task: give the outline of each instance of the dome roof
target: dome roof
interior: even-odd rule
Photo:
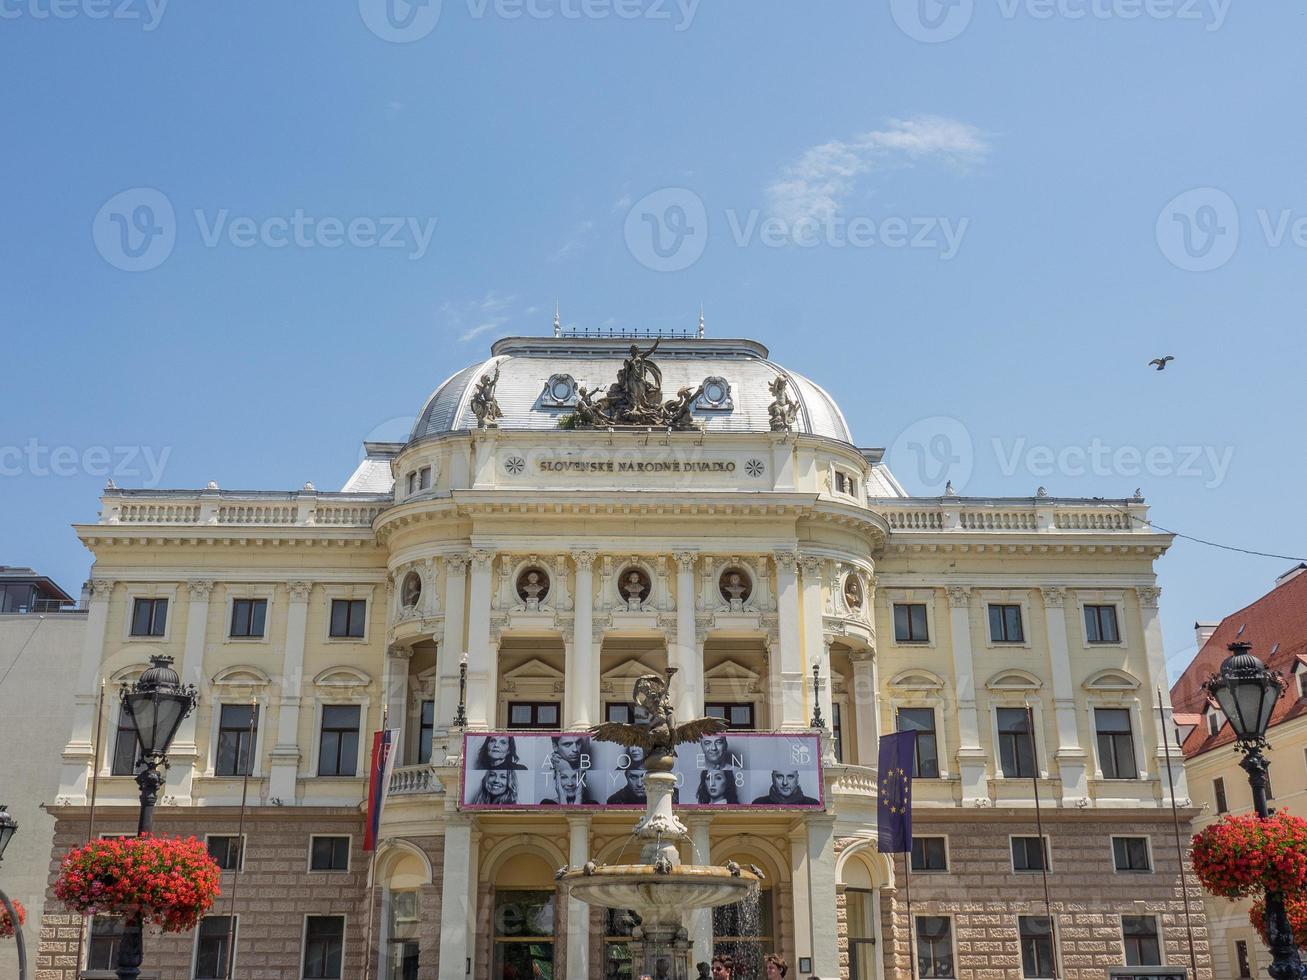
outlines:
[[[477,427],[469,401],[480,376],[500,370],[495,396],[502,413],[498,426],[510,430],[552,430],[575,407],[575,387],[599,388],[601,393],[614,383],[632,342],[647,350],[654,342],[653,338],[540,337],[503,339],[494,344],[490,358],[464,368],[440,385],[427,401],[412,431],[411,440]],[[652,359],[661,370],[663,397],[670,400],[682,386],[696,389],[708,379],[720,379],[726,385],[710,384],[695,404],[693,416],[708,432],[766,432],[770,430],[768,407],[774,399],[767,386],[779,375],[788,378],[790,395],[800,406],[794,430],[852,444],[845,417],[829,394],[813,382],[770,361],[767,348],[750,340],[714,340],[681,337],[660,339]]]

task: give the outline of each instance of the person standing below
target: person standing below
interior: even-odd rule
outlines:
[[[764,959],[766,980],[784,980],[788,972],[788,965],[785,959],[777,954],[773,953],[767,955]]]
[[[733,972],[733,963],[731,957],[723,955],[719,956],[714,956],[711,963],[711,970],[712,980],[732,980]]]

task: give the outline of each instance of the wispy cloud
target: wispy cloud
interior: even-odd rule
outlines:
[[[451,328],[459,332],[459,342],[467,342],[482,334],[499,329],[512,320],[516,297],[512,295],[503,295],[490,290],[482,299],[456,302],[447,302],[442,305],[440,311],[442,317]]]
[[[961,169],[985,159],[991,148],[984,133],[972,125],[951,119],[932,116],[919,116],[904,120],[890,119],[885,128],[865,133],[847,140],[835,140],[809,148],[767,188],[768,209],[775,215],[791,223],[803,220],[827,220],[838,213],[860,177],[875,170],[895,166],[909,166],[924,160],[935,160]]]
[[[578,223],[572,233],[555,252],[552,257],[553,261],[562,261],[581,249],[595,237],[595,222],[591,220],[585,220]]]

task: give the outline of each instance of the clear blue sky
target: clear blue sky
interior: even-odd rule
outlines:
[[[901,480],[921,491],[951,458],[964,494],[1128,495],[1141,485],[1159,523],[1206,538],[1289,555],[1307,554],[1302,394],[1307,198],[1301,67],[1307,20],[1293,5],[1180,0],[920,0],[800,3],[637,0],[449,0],[411,8],[404,1],[179,3],[67,0],[54,18],[48,0],[0,3],[0,167],[7,193],[0,238],[0,313],[7,349],[0,428],[0,561],[37,566],[75,591],[90,563],[68,525],[94,519],[106,464],[126,487],[155,482],[140,456],[127,461],[113,446],[168,453],[158,486],[248,488],[340,487],[368,434],[394,435],[437,383],[505,333],[547,332],[556,300],[568,326],[692,327],[703,302],[711,335],[757,337],[784,363],[824,383],[843,405],[860,445],[890,447]],[[1179,544],[1160,565],[1168,654],[1174,671],[1192,651],[1193,619],[1225,614],[1261,594],[1288,563]],[[1131,456],[1046,464],[1039,447],[1091,449],[1176,452],[1137,476]],[[356,222],[353,243],[327,247],[340,232],[322,219]],[[391,247],[378,247],[389,217],[407,219]],[[1187,446],[1206,448],[1205,462],[1184,467]],[[1165,352],[1177,359],[1159,374],[1146,361]],[[300,212],[304,246],[283,231]],[[46,452],[69,449],[55,474]],[[813,248],[775,241],[788,230]]]

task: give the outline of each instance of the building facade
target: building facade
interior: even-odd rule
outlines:
[[[113,709],[97,745],[95,691],[138,677],[152,654],[168,654],[203,697],[174,742],[159,831],[204,834],[229,870],[213,919],[192,936],[149,938],[146,963],[166,977],[207,977],[223,964],[229,915],[236,915],[236,975],[494,980],[530,976],[604,979],[628,976],[629,917],[575,903],[555,885],[555,869],[626,857],[634,814],[603,799],[639,789],[638,766],[585,774],[591,796],[566,807],[524,790],[542,774],[463,750],[493,731],[522,758],[545,738],[561,753],[595,722],[629,719],[632,680],[670,669],[678,718],[710,713],[726,719],[733,750],[748,755],[760,732],[815,746],[821,765],[793,798],[781,792],[786,766],[774,763],[725,806],[712,804],[706,772],[681,784],[687,862],[755,864],[766,876],[758,905],[691,916],[695,961],[726,950],[752,975],[763,952],[781,952],[798,975],[831,978],[1049,976],[1101,978],[1112,964],[1190,963],[1189,926],[1200,977],[1210,977],[1200,906],[1187,924],[1171,823],[1171,780],[1184,824],[1193,816],[1179,759],[1166,771],[1170,703],[1153,700],[1165,677],[1154,565],[1171,541],[1147,527],[1142,500],[908,498],[876,450],[858,449],[834,400],[749,340],[555,337],[507,339],[434,390],[405,444],[374,444],[342,492],[105,491],[99,522],[76,529],[96,557],[70,737],[64,750],[54,857],[84,839],[89,789],[95,783],[104,831],[130,832],[136,818],[130,740]],[[912,909],[908,910],[904,859],[876,852],[878,736],[901,728],[917,731]],[[367,745],[383,721],[403,734],[375,858],[361,851]],[[82,963],[100,969],[113,956],[114,922],[102,921],[80,941]],[[44,945],[40,969],[65,980],[76,975],[76,942]],[[49,908],[60,935],[75,935],[78,923]],[[576,790],[550,762],[558,794]]]
[[[1282,576],[1271,591],[1252,604],[1225,617],[1215,628],[1196,624],[1201,642],[1198,654],[1177,681],[1172,691],[1176,722],[1179,727],[1189,787],[1201,811],[1193,826],[1196,832],[1228,813],[1250,813],[1254,804],[1247,775],[1238,765],[1242,755],[1236,750],[1230,725],[1217,707],[1209,703],[1201,685],[1219,671],[1221,663],[1230,655],[1228,645],[1238,640],[1252,645],[1252,652],[1281,673],[1287,686],[1272,715],[1265,754],[1270,762],[1271,806],[1301,815],[1307,805],[1307,580],[1301,565]],[[1238,978],[1264,976],[1272,958],[1249,920],[1250,901],[1233,902],[1204,895],[1214,966],[1218,976]]]
[[[0,865],[0,888],[29,911],[24,935],[29,955],[34,957],[40,940],[40,921],[49,871],[50,849],[56,819],[41,807],[55,799],[59,784],[54,764],[66,741],[72,706],[64,686],[69,675],[77,669],[86,615],[73,598],[50,579],[29,568],[0,565],[0,682],[0,714],[9,750],[0,755],[0,801],[20,826]],[[12,941],[0,941],[0,976],[7,969]]]

